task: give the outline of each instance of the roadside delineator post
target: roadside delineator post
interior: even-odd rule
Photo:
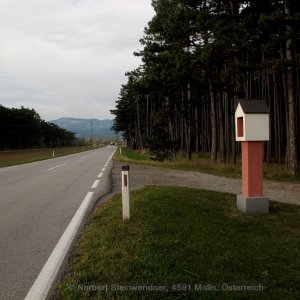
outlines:
[[[52,154],[54,159],[55,155],[55,151],[53,149],[53,153]]]
[[[239,100],[235,113],[235,125],[236,141],[241,141],[242,155],[242,195],[237,195],[237,208],[244,213],[254,215],[265,214],[269,214],[269,199],[263,196],[263,168],[264,146],[264,141],[269,141],[269,110],[265,100]]]
[[[126,166],[122,166],[122,170],[121,174],[122,178],[122,204],[123,220],[129,220],[130,218],[130,207],[129,190],[130,186],[129,185],[129,165],[124,165]]]

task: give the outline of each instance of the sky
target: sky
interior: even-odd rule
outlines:
[[[143,48],[138,42],[143,35],[144,29],[152,18],[154,13],[150,0],[0,0],[0,104],[7,107],[21,107],[32,108],[46,121],[54,120],[63,117],[113,119],[114,116],[110,114],[110,109],[114,109],[122,84],[126,83],[125,72],[133,70],[139,66],[141,59],[134,57],[133,52]]]

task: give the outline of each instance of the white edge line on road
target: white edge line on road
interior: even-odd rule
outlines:
[[[101,172],[104,172],[106,168],[104,168],[106,167],[102,168]]]
[[[59,165],[58,165],[54,167],[47,169],[47,171],[49,171],[60,167],[66,165],[66,163],[64,163]]]
[[[100,182],[100,180],[95,180],[95,181],[91,187],[92,189],[97,188]]]
[[[117,149],[117,146],[109,158],[107,162],[109,162],[112,158]]]
[[[42,300],[46,299],[54,281],[56,278],[63,261],[77,232],[82,221],[91,202],[91,200],[94,194],[93,192],[88,192],[82,203],[63,234],[60,239],[34,283],[25,298],[25,300]]]
[[[98,175],[98,179],[99,178],[103,177],[103,172],[102,172]]]

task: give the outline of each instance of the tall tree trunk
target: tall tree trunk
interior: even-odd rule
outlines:
[[[139,100],[139,96],[137,96],[136,99],[136,103],[137,107],[136,112],[137,110],[137,129],[136,127],[137,133],[137,148],[141,150],[143,150],[143,145],[141,132],[140,117],[140,111]]]
[[[187,114],[186,133],[186,151],[188,155],[188,159],[191,160],[192,156],[191,141],[191,87],[189,83],[187,85]]]
[[[280,105],[278,93],[278,89],[276,77],[276,75],[273,71],[272,77],[273,75],[273,87],[274,107],[274,131],[275,149],[275,153],[276,161],[280,163],[282,162],[281,143],[281,124],[282,120],[280,112]]]
[[[214,161],[217,159],[217,120],[216,103],[215,94],[212,80],[210,77],[209,81],[210,93],[211,115],[210,113],[211,121],[211,160]]]
[[[148,143],[149,135],[149,96],[147,93],[146,98],[146,143]],[[147,148],[147,145],[146,146]]]
[[[225,123],[226,141],[225,143],[226,147],[226,161],[230,161],[231,149],[231,121],[230,123],[231,117],[231,113],[230,108],[229,97],[228,92],[225,92],[225,110],[224,108],[225,114]]]
[[[266,98],[269,108],[270,112],[269,117],[270,118],[269,125],[269,129],[268,127],[269,133],[269,141],[266,142],[266,163],[269,164],[271,159],[271,157],[273,138],[271,128],[271,124],[273,124],[273,115],[272,111],[271,111],[274,106],[274,102],[272,106],[271,96],[270,79],[269,71],[267,69],[266,74]]]
[[[289,115],[288,126],[289,135],[288,144],[288,171],[293,175],[298,172],[297,145],[296,128],[296,105],[295,92],[293,70],[292,65],[293,63],[292,38],[290,37],[291,33],[291,26],[287,24],[286,29],[287,36],[286,45],[286,58],[287,62],[286,81],[288,101],[288,117]],[[285,0],[284,5],[286,18],[289,18],[291,15],[290,4],[290,0]]]
[[[181,103],[181,137],[180,142],[181,154],[183,157],[184,153],[184,92],[182,88]]]
[[[221,162],[224,163],[226,162],[225,147],[225,132],[224,128],[225,124],[224,121],[224,117],[223,98],[224,96],[221,92],[220,98],[218,103],[219,103],[218,107],[219,113],[218,112],[219,118],[219,138],[220,152]]]
[[[200,132],[199,127],[199,121],[198,110],[198,106],[196,106],[195,109],[195,152],[198,153],[199,151],[199,136]]]

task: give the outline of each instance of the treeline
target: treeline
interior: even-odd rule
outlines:
[[[22,107],[20,109],[12,108],[7,108],[1,105],[0,106],[0,150],[5,150],[14,149],[19,150],[31,148],[57,147],[68,146],[74,146],[76,142],[75,134],[67,131],[54,124],[44,121],[33,109],[29,109]]]
[[[136,69],[127,73],[128,82],[122,86],[119,98],[116,102],[114,130],[123,133],[129,145],[137,149],[150,148],[164,156],[174,155],[178,150],[190,157],[192,152],[209,152],[212,160],[216,160],[218,155],[223,162],[231,161],[235,162],[241,148],[234,138],[234,112],[238,99],[266,99],[270,109],[270,142],[266,142],[266,160],[284,163],[292,174],[299,172],[300,72],[300,1],[296,0],[273,1],[259,0],[248,1],[190,0],[152,0],[155,15],[146,28],[144,37],[140,41],[143,49],[134,54],[141,57],[143,64]]]

